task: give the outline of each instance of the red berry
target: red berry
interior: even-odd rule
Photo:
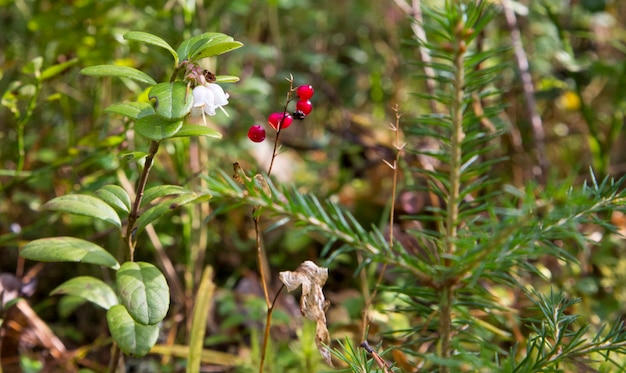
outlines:
[[[306,100],[310,99],[313,95],[314,94],[314,90],[312,86],[310,85],[302,85],[296,88],[296,90],[297,94],[301,100]]]
[[[298,110],[302,111],[305,115],[309,115],[311,112],[313,108],[312,104],[309,100],[303,99],[300,100],[296,102],[296,110]]]
[[[254,125],[252,126],[251,126],[248,132],[248,137],[251,141],[256,142],[263,142],[266,137],[266,133],[264,128],[260,125]]]
[[[284,129],[288,127],[292,124],[293,119],[290,114],[286,114],[282,112],[277,112],[270,114],[268,117],[268,123],[276,130],[278,130],[279,125],[281,125],[281,129]],[[283,118],[284,115],[284,120]]]

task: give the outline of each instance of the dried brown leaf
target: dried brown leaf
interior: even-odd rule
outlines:
[[[300,310],[303,316],[308,319],[316,322],[316,344],[319,351],[322,356],[327,363],[332,367],[331,355],[330,351],[326,346],[330,344],[330,336],[327,328],[325,312],[330,303],[325,299],[322,289],[328,278],[328,268],[319,267],[311,261],[304,261],[294,272],[288,271],[280,272],[279,277],[290,292],[302,286],[302,293],[300,301]]]

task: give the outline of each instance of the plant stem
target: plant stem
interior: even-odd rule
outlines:
[[[453,85],[453,98],[451,109],[452,127],[450,157],[450,171],[449,175],[450,187],[448,194],[446,224],[445,254],[443,258],[448,258],[456,253],[456,246],[460,197],[462,154],[462,143],[465,136],[463,125],[463,115],[465,75],[464,66],[464,56],[467,48],[463,37],[464,27],[459,18],[459,24],[455,26],[455,31],[457,43],[453,62],[455,74]],[[440,313],[439,329],[441,334],[438,348],[440,357],[445,360],[450,357],[450,347],[452,316],[452,305],[454,298],[454,282],[449,279],[444,279],[441,290],[439,309]],[[442,365],[439,370],[443,373],[448,373],[448,368]],[[451,266],[450,259],[444,259],[444,266]]]
[[[268,169],[268,176],[270,175],[272,170],[275,159],[277,155],[279,135],[280,135],[285,118],[288,114],[287,109],[289,103],[291,99],[292,84],[292,80],[288,80],[290,81],[290,88],[288,92],[285,104],[283,110],[283,115],[277,129],[276,136],[274,143],[271,160]]]
[[[269,303],[266,317],[266,321],[261,352],[261,358],[259,368],[259,373],[263,373],[265,359],[266,355],[267,346],[269,339],[271,320],[274,308],[279,295],[284,287],[284,283],[278,291],[270,305]]]
[[[134,261],[134,251],[136,243],[136,240],[134,236],[135,224],[139,216],[139,210],[149,174],[153,163],[153,160],[159,148],[160,142],[153,140],[151,143],[149,151],[146,157],[143,170],[137,185],[135,199],[129,214],[128,223],[125,238],[126,243],[129,250],[129,260]]]
[[[261,212],[256,217],[253,209],[253,217],[255,228],[255,238],[257,249],[257,258],[262,285],[267,307],[267,312],[264,336],[261,352],[261,360],[259,366],[259,373],[263,372],[267,346],[271,325],[271,318],[275,303],[284,286],[279,289],[272,302],[270,302],[268,287],[268,277],[269,267],[266,253],[263,250],[261,242],[262,239],[260,225]],[[274,162],[277,156],[278,142],[280,133],[287,114],[288,105],[291,99],[291,93],[293,89],[293,76],[288,79],[290,86],[286,96],[286,100],[283,110],[283,115],[278,125],[271,158],[267,174],[269,179],[271,174]]]

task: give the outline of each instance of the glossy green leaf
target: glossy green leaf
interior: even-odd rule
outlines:
[[[226,75],[220,75],[216,76],[216,83],[234,83],[239,82],[240,78],[236,76]]]
[[[103,248],[91,242],[73,237],[54,237],[35,240],[28,243],[20,250],[20,255],[27,259],[44,262],[79,262],[95,264],[118,270],[119,264],[113,256]]]
[[[121,229],[121,222],[119,216],[113,208],[100,199],[92,196],[75,194],[77,195],[67,195],[54,198],[43,205],[43,208],[54,211],[64,212],[79,215],[88,216],[106,221]]]
[[[160,203],[143,212],[137,221],[137,233],[141,232],[146,226],[169,212],[181,206],[191,202],[202,201],[210,199],[210,196],[206,195],[199,198],[195,193],[186,193]]]
[[[180,119],[187,115],[191,110],[193,103],[193,97],[191,91],[185,83],[179,81],[172,83],[161,83],[154,86],[149,93],[149,98],[155,101],[155,109],[157,114],[167,120],[173,120]]]
[[[211,40],[217,38],[220,40],[233,40],[233,38],[221,33],[204,33],[193,37],[182,42],[178,49],[177,48],[177,53],[181,61],[189,60],[193,52],[206,43]]]
[[[40,80],[46,80],[55,77],[69,68],[77,64],[79,60],[76,58],[74,58],[59,64],[54,65],[47,68],[42,72]]]
[[[143,325],[138,323],[131,317],[126,308],[122,305],[116,305],[107,310],[107,320],[110,332],[113,338],[117,343],[121,351],[128,355],[138,357],[146,355],[155,344],[159,334],[159,328],[158,324],[154,325]]]
[[[148,188],[145,191],[142,199],[141,206],[146,206],[155,199],[161,197],[172,195],[177,195],[185,193],[190,193],[190,191],[183,187],[175,185],[159,185],[157,186]]]
[[[114,104],[108,107],[104,110],[105,112],[119,114],[136,120],[136,119],[153,114],[156,113],[155,112],[151,104],[146,102],[132,102],[128,103],[120,103]]]
[[[175,64],[178,65],[178,55],[174,49],[163,39],[155,35],[149,33],[137,31],[132,31],[123,35],[124,39],[142,42],[160,47],[165,49],[171,53],[175,60]]]
[[[157,83],[153,78],[139,70],[131,67],[114,65],[98,65],[87,67],[81,70],[81,74],[92,76],[103,77],[108,76],[132,79],[141,82],[153,85]]]
[[[126,191],[121,187],[117,185],[106,185],[95,192],[96,195],[111,206],[119,210],[127,213],[130,211],[131,203],[130,197]]]
[[[181,127],[174,137],[184,137],[203,136],[215,138],[220,139],[222,138],[222,134],[218,131],[209,127],[201,125],[190,124],[186,124]]]
[[[165,317],[169,308],[170,295],[169,288],[164,276],[157,267],[149,263],[141,262],[127,262],[122,264],[116,276],[116,283],[121,302],[125,307],[135,321],[143,325],[152,325],[162,321]]]
[[[75,277],[65,282],[56,288],[51,293],[52,295],[65,294],[77,296],[85,299],[107,310],[118,303],[117,295],[109,285],[98,279],[90,276],[78,276],[80,277]]]
[[[135,121],[134,128],[137,133],[149,139],[158,141],[173,137],[181,127],[183,123],[182,119],[173,121],[171,120],[167,120],[156,114],[156,112],[151,106],[149,110],[143,110],[140,117]]]
[[[205,58],[220,55],[227,52],[237,49],[243,46],[243,43],[236,41],[222,41],[224,42],[209,43],[201,48],[200,48],[192,55],[191,60],[194,61]]]

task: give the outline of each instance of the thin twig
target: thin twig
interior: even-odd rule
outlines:
[[[259,367],[259,373],[263,372],[266,353],[269,337],[271,325],[271,319],[275,303],[284,286],[281,287],[271,302],[269,297],[268,286],[269,267],[266,254],[263,250],[260,223],[261,214],[255,215],[256,207],[253,211],[253,217],[255,228],[255,240],[257,248],[257,258],[262,285],[267,308],[267,313],[261,355],[261,359]],[[279,137],[285,120],[288,114],[287,110],[293,90],[293,76],[287,79],[290,86],[286,96],[286,100],[284,105],[282,117],[277,127],[275,139],[271,158],[267,174],[269,178],[271,174],[275,160],[278,155],[278,151]],[[266,271],[266,266],[268,267]]]
[[[262,345],[260,366],[259,373],[263,373],[265,359],[266,355],[267,345],[269,341],[270,328],[273,311],[275,309],[275,305],[279,295],[285,286],[286,285],[282,284],[268,308],[266,317],[266,321]]]
[[[288,105],[291,100],[291,97],[293,89],[293,77],[291,76],[287,80],[289,81],[290,87],[287,93],[285,104],[283,110],[283,114],[281,119],[276,130],[276,135],[273,148],[271,160],[269,165],[267,175],[271,175],[272,170],[274,162],[278,154],[277,149],[278,151],[279,138],[285,119],[288,114],[287,109]]]
[[[388,243],[390,250],[393,250],[394,234],[395,204],[397,192],[397,188],[399,169],[399,162],[402,150],[406,144],[400,144],[400,119],[399,108],[396,104],[394,108],[395,114],[395,124],[390,124],[390,128],[394,133],[395,137],[394,142],[394,147],[396,150],[396,155],[392,165],[388,161],[384,161],[393,171],[393,177],[390,214],[389,219],[389,236]],[[371,294],[367,294],[366,302],[362,318],[362,338],[364,341],[367,328],[367,324],[369,316],[369,310],[377,294],[377,290],[381,284],[388,265],[389,263],[385,262],[379,273],[376,283]]]

